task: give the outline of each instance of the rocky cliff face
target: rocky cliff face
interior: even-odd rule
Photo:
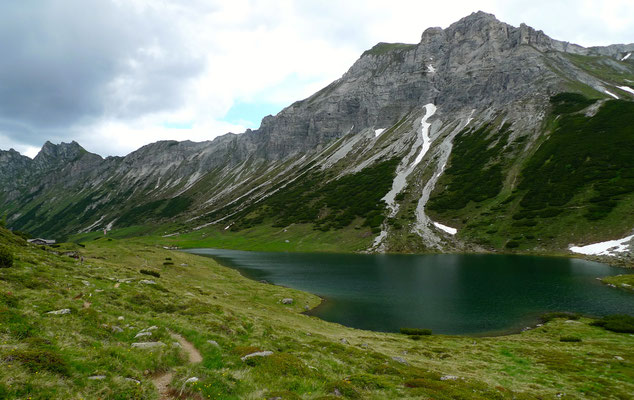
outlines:
[[[475,244],[478,238],[451,235],[427,215],[427,202],[443,193],[453,182],[444,176],[461,164],[454,147],[462,151],[471,130],[484,134],[487,143],[473,142],[490,157],[479,166],[485,173],[495,165],[503,178],[494,200],[519,189],[521,163],[545,141],[552,130],[552,95],[571,91],[596,100],[586,113],[593,115],[607,99],[633,100],[632,93],[626,89],[634,79],[634,60],[627,57],[634,45],[586,48],[553,39],[526,25],[514,27],[497,20],[493,15],[477,12],[444,29],[430,28],[424,31],[418,44],[396,44],[380,43],[364,53],[342,77],[315,94],[282,110],[278,115],[264,118],[259,129],[236,135],[231,133],[203,143],[165,141],[147,145],[127,156],[103,158],[85,151],[76,143],[56,145],[47,142],[33,161],[13,151],[0,152],[0,181],[4,186],[0,201],[14,227],[53,236],[109,227],[177,221],[181,230],[213,228],[218,220],[244,227],[246,209],[263,224],[268,218],[259,207],[291,190],[317,170],[324,174],[323,183],[359,173],[386,160],[398,159],[390,195],[383,199],[384,215],[392,221],[402,218],[407,228],[398,233],[385,223],[378,230],[382,236],[373,242],[376,250],[408,251],[487,246]],[[432,211],[433,217],[464,226],[469,218],[457,213]],[[406,237],[411,234],[418,236],[419,247],[398,247],[390,237]],[[319,219],[330,212],[327,207],[317,214]]]

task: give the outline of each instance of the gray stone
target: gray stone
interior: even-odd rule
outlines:
[[[409,363],[403,358],[399,356],[396,356],[392,357],[393,360],[405,365],[409,365]]]
[[[445,375],[440,378],[441,381],[452,380],[458,380],[459,378],[459,377],[452,375]]]
[[[288,305],[293,304],[294,300],[291,298],[285,298],[281,300],[281,303],[284,304]]]
[[[159,341],[157,342],[146,342],[132,343],[130,347],[142,349],[147,349],[166,346],[165,345],[165,344]]]
[[[96,375],[88,377],[89,380],[102,380],[106,379],[106,376],[104,375]]]
[[[207,340],[207,343],[211,345],[216,347],[220,347],[220,345],[214,340]]]
[[[69,309],[61,309],[59,310],[51,311],[46,313],[46,314],[59,315],[70,314],[71,312],[71,310]]]
[[[139,283],[143,284],[154,285],[157,283],[153,280],[140,280]]]
[[[135,338],[143,337],[148,336],[152,336],[152,332],[144,331],[142,331],[135,335]]]
[[[242,357],[241,358],[242,361],[245,361],[249,359],[249,358],[258,357],[266,357],[271,355],[274,353],[271,351],[260,351],[262,352],[257,352],[246,355]]]

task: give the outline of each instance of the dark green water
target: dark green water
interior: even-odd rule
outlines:
[[[431,328],[435,333],[454,334],[484,334],[508,332],[536,323],[540,314],[550,311],[568,311],[597,316],[615,313],[634,314],[634,295],[604,285],[594,278],[628,271],[579,259],[497,255],[367,255],[345,254],[269,253],[213,249],[193,249],[188,252],[212,257],[224,265],[235,268],[248,277],[290,287],[317,294],[326,300],[310,314],[326,320],[357,328],[379,331],[397,331],[402,327]]]

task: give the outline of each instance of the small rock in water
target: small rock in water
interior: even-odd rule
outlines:
[[[71,313],[71,310],[69,309],[61,309],[59,310],[58,310],[47,312],[47,314],[58,315],[62,315]]]
[[[285,298],[281,300],[281,303],[284,304],[288,305],[293,303],[293,299],[291,298]]]
[[[190,377],[192,378],[188,378],[185,382],[186,383],[194,383],[199,381],[199,378],[195,377]]]
[[[165,344],[159,341],[160,342],[147,342],[133,343],[132,342],[131,347],[136,348],[145,349],[165,346]]]
[[[218,343],[214,340],[207,340],[207,343],[216,347],[220,347]]]
[[[90,380],[103,380],[107,377],[104,375],[94,375],[96,376],[91,376],[87,378]]]
[[[392,357],[393,360],[405,365],[409,365],[407,361],[403,358],[398,356],[396,356]]]
[[[266,357],[271,355],[274,353],[271,351],[260,351],[262,352],[257,352],[246,355],[242,357],[241,358],[242,361],[245,361],[250,358],[255,357]]]

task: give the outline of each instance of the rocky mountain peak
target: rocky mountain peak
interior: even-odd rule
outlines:
[[[75,141],[68,143],[63,142],[57,145],[47,140],[40,151],[33,160],[36,168],[41,169],[53,167],[53,166],[74,161],[80,158],[84,155],[88,155],[101,159],[98,155],[87,152],[84,148]]]

